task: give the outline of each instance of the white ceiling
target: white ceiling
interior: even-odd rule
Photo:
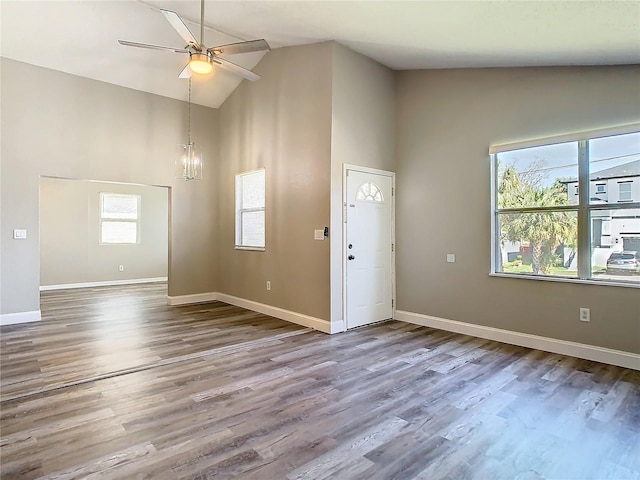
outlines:
[[[603,65],[640,63],[640,1],[484,1],[369,1],[283,1],[205,0],[205,45],[210,46],[265,37],[273,48],[335,40],[394,69],[414,69],[562,65]],[[117,39],[179,47],[185,44],[157,9],[163,8],[175,11],[186,20],[195,36],[199,37],[200,0],[98,1],[85,0],[59,1],[2,0],[0,4],[1,28],[1,55],[8,58],[169,97],[186,100],[187,82],[176,78],[188,60],[184,54],[119,46]],[[217,108],[240,82],[240,78],[220,70],[212,77],[194,81],[193,102]],[[265,53],[234,55],[229,60],[252,69]]]

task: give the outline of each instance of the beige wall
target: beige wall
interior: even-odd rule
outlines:
[[[158,278],[167,276],[168,243],[168,188],[160,187],[94,182],[42,177],[40,183],[40,286],[95,282]],[[101,192],[136,195],[140,197],[139,219],[138,224],[139,242],[135,244],[120,245],[100,244],[100,196]],[[119,272],[119,265],[124,266],[124,272]]]
[[[268,53],[254,70],[263,77],[257,82],[243,82],[220,108],[219,161],[217,173],[219,278],[217,283],[221,292],[329,321],[329,241],[314,241],[313,231],[328,225],[330,220],[329,205],[331,149],[331,43],[277,49]],[[262,252],[235,250],[234,177],[238,173],[264,167],[266,170],[266,250]],[[271,291],[266,290],[266,280],[271,281]]]
[[[47,176],[171,186],[170,232],[169,295],[177,295],[216,291],[216,225],[215,178],[211,172],[216,150],[218,111],[196,105],[192,109],[192,136],[195,142],[202,144],[205,156],[205,180],[198,182],[185,182],[173,179],[173,162],[176,144],[186,142],[187,103],[12,61],[2,58],[1,81],[1,237],[1,314],[39,310],[40,273],[38,196],[40,175]],[[12,240],[13,228],[27,228],[28,240]]]
[[[353,51],[337,43],[333,43],[332,74],[331,177],[331,283],[331,318],[333,324],[340,324],[343,319],[343,283],[342,276],[344,247],[342,238],[343,192],[343,165],[348,164],[380,169],[395,172],[395,79],[393,71],[364,56]]]
[[[614,67],[479,69],[397,72],[397,309],[465,322],[633,352],[640,353],[640,291],[636,289],[490,277],[490,165],[487,148],[492,145],[636,122],[640,119],[640,66]],[[578,307],[591,308],[591,323],[578,322]],[[456,263],[445,263],[446,253],[456,253]]]
[[[278,49],[270,52],[255,69],[263,78],[255,83],[244,82],[221,107],[219,164],[220,272],[218,283],[221,292],[338,323],[342,322],[342,164],[347,163],[389,170],[394,169],[395,105],[394,76],[391,70],[338,44],[332,42],[302,47]],[[262,167],[266,169],[267,198],[266,209],[266,252],[234,251],[234,174]],[[314,241],[312,231],[331,225],[329,240]],[[272,291],[266,292],[266,280],[271,281]]]
[[[369,58],[353,51],[337,43],[333,43],[332,84],[332,117],[331,147],[332,161],[338,164],[351,164],[390,171],[395,169],[395,79],[393,71]]]

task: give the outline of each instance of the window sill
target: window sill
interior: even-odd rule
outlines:
[[[495,277],[510,278],[531,280],[556,282],[593,285],[634,288],[640,288],[640,282],[630,282],[610,280],[601,280],[570,278],[546,276],[540,276],[504,273],[498,272],[493,272],[488,275]]]
[[[265,247],[261,247],[241,246],[237,246],[236,244],[235,249],[237,250],[256,251],[265,251]]]
[[[139,242],[101,242],[100,241],[99,246],[133,246],[138,245],[142,242],[137,241]]]

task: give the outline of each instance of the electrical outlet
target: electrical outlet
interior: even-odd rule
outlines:
[[[119,271],[122,272],[124,271],[124,265],[119,265]]]
[[[580,308],[579,311],[580,312],[579,317],[580,321],[585,322],[590,322],[590,309],[588,308]]]
[[[272,282],[268,281],[266,283],[266,288],[269,292],[271,289],[271,283]]]

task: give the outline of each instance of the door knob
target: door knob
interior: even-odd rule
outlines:
[[[355,258],[355,256],[353,255],[349,255],[348,258],[348,260],[354,260]]]

